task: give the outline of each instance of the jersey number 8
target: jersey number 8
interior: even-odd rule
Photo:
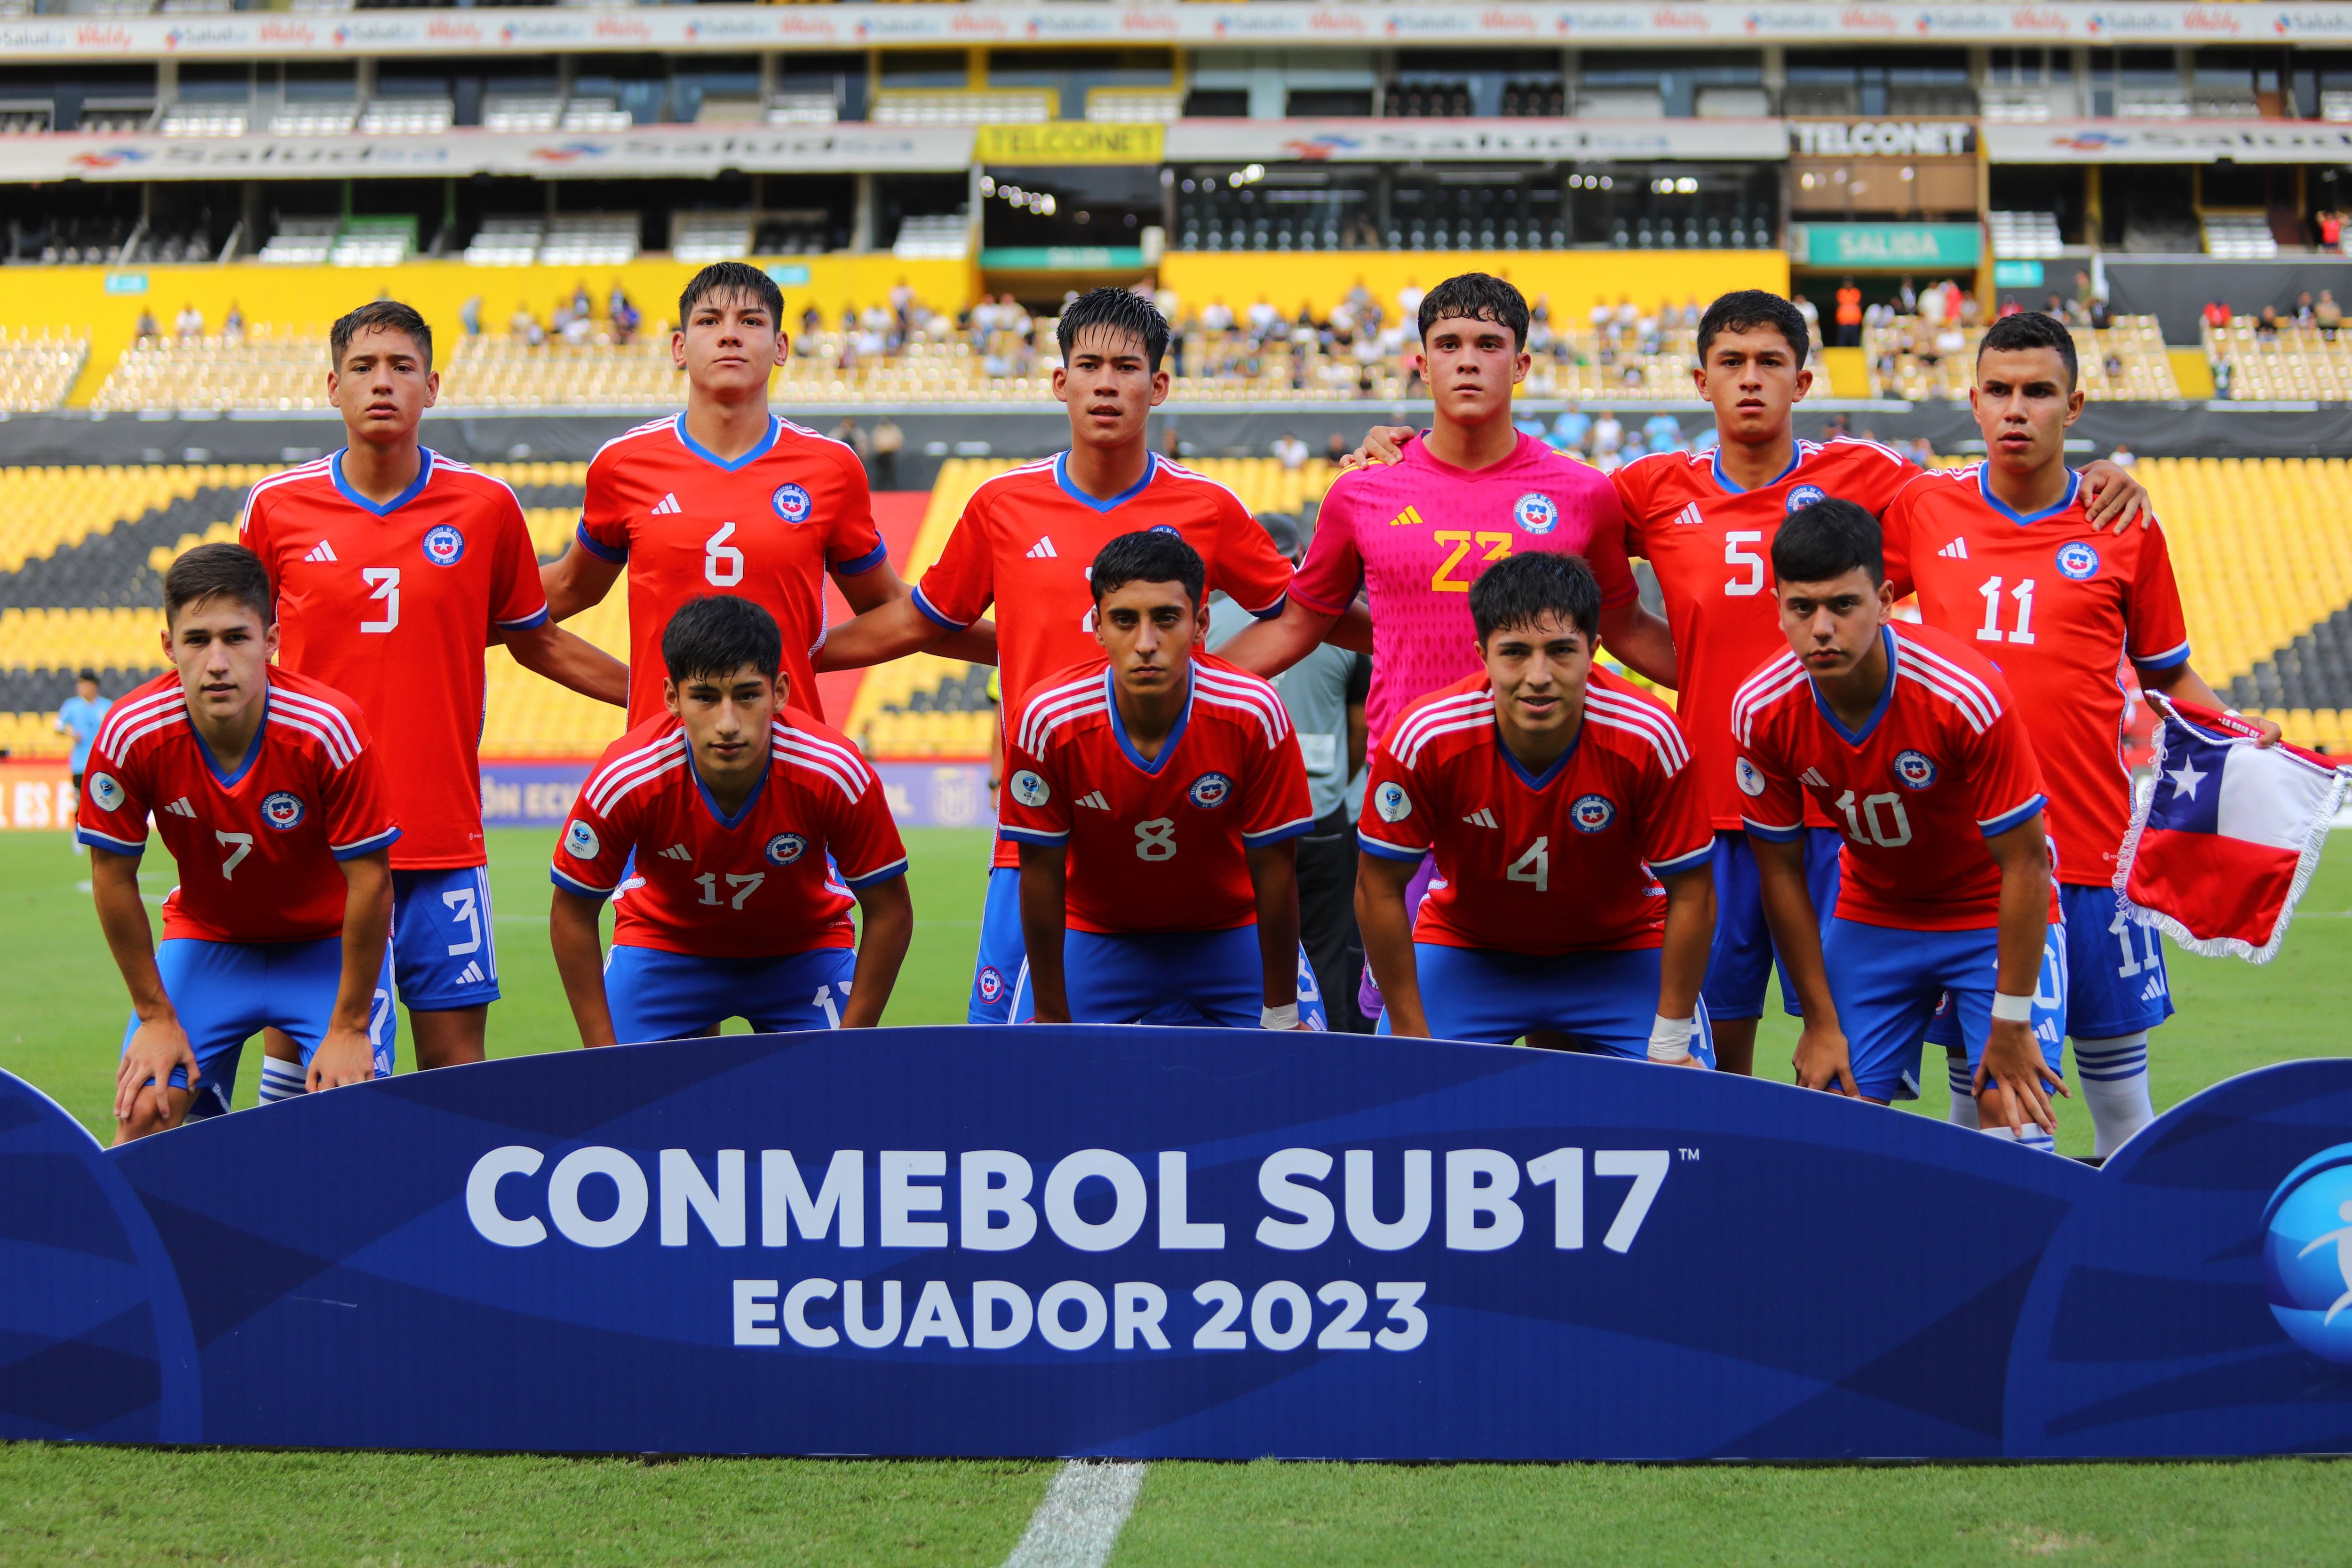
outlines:
[[[1136,855],[1146,861],[1159,862],[1172,858],[1178,851],[1173,839],[1173,818],[1162,817],[1140,822],[1136,826],[1137,839]]]

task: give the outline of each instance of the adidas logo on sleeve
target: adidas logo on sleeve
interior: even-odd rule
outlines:
[[[1058,559],[1058,554],[1049,536],[1043,537],[1024,553],[1027,558],[1035,559]]]
[[[1939,557],[1960,560],[1965,560],[1969,558],[1965,536],[1956,539],[1941,548],[1936,552]]]
[[[1078,798],[1076,805],[1108,812],[1112,808],[1100,791],[1095,791]]]
[[[691,853],[686,845],[679,843],[671,846],[660,851],[662,857],[676,860],[691,862],[692,858]]]
[[[184,795],[173,801],[165,808],[168,813],[187,818],[194,819],[196,815],[188,798]]]
[[[1465,823],[1489,828],[1497,828],[1499,825],[1489,808],[1483,806],[1473,813],[1465,816],[1461,819]]]
[[[654,505],[650,510],[649,515],[657,516],[681,514],[682,509],[674,492],[666,494],[661,500]]]

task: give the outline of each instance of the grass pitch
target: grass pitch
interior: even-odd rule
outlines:
[[[1114,1564],[1657,1563],[2343,1563],[2352,1552],[2352,1468],[2321,1460],[2236,1464],[1807,1468],[1155,1464]],[[1054,1469],[1031,1462],[689,1460],[115,1449],[0,1445],[0,1563],[999,1563],[1012,1549]],[[102,1139],[110,1136],[110,1084],[127,1004],[90,911],[86,868],[60,834],[0,833],[0,1065],[45,1089]],[[2168,953],[2179,1016],[2154,1041],[2154,1094],[2160,1109],[2221,1078],[2279,1059],[2352,1053],[2341,1019],[2352,962],[2352,845],[2320,868],[2284,955],[2265,968]],[[898,1024],[961,1022],[984,884],[986,838],[974,831],[916,830],[908,834],[919,929],[888,1017]],[[547,834],[512,829],[489,835],[504,1000],[491,1014],[493,1055],[570,1048],[576,1043],[544,938]],[[1757,1055],[1768,1075],[1785,1079],[1794,1028],[1769,1013]],[[2062,1111],[2061,1147],[2088,1152],[2088,1113],[2071,1102]],[[248,1051],[236,1103],[251,1104],[258,1073]],[[171,883],[160,853],[147,882],[156,900]],[[1941,1114],[1940,1089],[1919,1109]]]

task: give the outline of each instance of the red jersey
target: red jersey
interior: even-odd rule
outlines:
[[[769,769],[733,817],[722,815],[696,774],[681,723],[670,715],[635,727],[609,747],[576,798],[555,850],[551,876],[556,886],[589,898],[615,897],[614,944],[727,958],[768,958],[816,949],[854,947],[853,891],[905,874],[908,859],[879,781],[852,745],[811,716],[787,706],[772,726]],[[839,865],[842,887],[828,869],[828,856]],[[634,873],[622,878],[634,851]]]
[[[851,447],[772,415],[768,437],[734,461],[724,461],[692,441],[680,414],[642,425],[604,444],[590,462],[579,539],[583,548],[604,561],[627,563],[631,682],[628,721],[632,727],[666,715],[661,637],[676,610],[696,595],[724,592],[752,599],[773,615],[783,635],[783,686],[791,705],[823,719],[812,659],[825,637],[824,574],[857,575],[883,563],[887,552],[874,522],[865,467]]]
[[[2029,517],[2016,514],[1983,489],[1981,465],[1926,475],[1903,489],[1885,520],[1890,540],[1900,538],[1924,622],[1973,647],[2007,676],[2053,803],[2051,826],[2062,883],[2110,887],[2134,803],[2122,746],[2134,667],[2168,670],[2187,662],[2190,649],[2180,598],[2161,527],[2128,528],[2120,535],[2105,535],[2090,526],[2075,475],[2061,505]]]
[[[1415,863],[1433,849],[1437,869],[1413,930],[1416,942],[1537,954],[1653,948],[1662,945],[1666,900],[1656,877],[1705,868],[1712,862],[1713,833],[1693,770],[1689,747],[1671,710],[1633,683],[1595,668],[1589,683],[1582,724],[1570,749],[1538,777],[1503,745],[1486,675],[1468,678],[1412,705],[1372,761],[1358,832],[1367,853]]]
[[[387,848],[400,837],[358,706],[336,690],[289,670],[270,669],[265,718],[247,755],[226,770],[195,732],[176,670],[152,679],[114,701],[94,739],[78,810],[78,837],[86,844],[134,858],[144,853],[151,816],[177,867],[179,880],[163,905],[164,938],[243,943],[297,942],[339,936],[343,929],[348,885],[337,863]]]
[[[1844,832],[1837,916],[1866,924],[1924,931],[1990,929],[1998,924],[2000,872],[1982,841],[2027,822],[2045,806],[2042,775],[2007,684],[1991,664],[1953,637],[1930,628],[1896,622],[1882,629],[1891,672],[1877,709],[1859,731],[1848,731],[1822,701],[1796,654],[1786,649],[1756,670],[1732,701],[1736,784],[1745,802],[1744,826],[1750,835],[1785,843],[1802,830],[1801,798],[1810,795]],[[2060,919],[2053,883],[2050,919]]]
[[[1733,831],[1741,826],[1741,796],[1734,784],[1729,716],[1733,694],[1760,662],[1787,647],[1779,619],[1769,554],[1781,519],[1825,497],[1851,500],[1879,516],[1920,469],[1876,442],[1840,439],[1823,443],[1799,441],[1790,466],[1770,484],[1743,492],[1723,477],[1714,454],[1657,453],[1624,466],[1612,476],[1625,510],[1628,550],[1649,560],[1659,582],[1675,645],[1680,682],[1676,709],[1693,746],[1715,827]]]
[[[1431,458],[1425,440],[1409,441],[1396,464],[1362,466],[1339,476],[1318,507],[1313,540],[1291,591],[1301,603],[1327,615],[1344,612],[1362,583],[1369,592],[1375,643],[1367,718],[1373,736],[1385,736],[1410,703],[1480,670],[1467,588],[1486,565],[1521,550],[1582,555],[1591,566],[1607,606],[1630,601],[1638,591],[1624,552],[1623,519],[1616,495],[1601,473],[1522,433],[1512,455],[1482,469],[1462,469]]]
[[[1130,742],[1113,698],[1109,668],[1104,658],[1063,669],[1038,685],[1008,724],[1005,792],[999,835],[1012,843],[1068,846],[1067,923],[1071,929],[1105,933],[1224,930],[1256,923],[1255,898],[1244,851],[1305,834],[1314,822],[1299,747],[1286,710],[1269,683],[1210,655],[1195,654],[1186,710],[1153,760],[1146,762]]]
[[[987,480],[971,495],[944,549],[914,593],[919,609],[940,626],[961,630],[996,605],[1002,683],[1007,715],[1046,677],[1071,665],[1100,661],[1088,576],[1094,558],[1111,539],[1130,531],[1166,529],[1175,532],[1203,557],[1209,589],[1222,591],[1260,619],[1280,613],[1293,570],[1241,500],[1223,485],[1153,454],[1138,485],[1107,502],[1090,498],[1068,480],[1066,454],[1013,469]],[[1017,847],[1000,840],[994,864],[1017,866]]]
[[[384,786],[405,832],[393,856],[396,869],[484,865],[478,752],[486,702],[485,654],[494,629],[522,630],[544,624],[548,611],[523,511],[508,485],[427,449],[413,486],[381,506],[346,486],[338,453],[259,481],[247,501],[239,540],[266,563],[277,598],[283,668],[327,684],[358,704],[390,759]]]

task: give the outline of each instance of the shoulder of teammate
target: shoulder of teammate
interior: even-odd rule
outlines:
[[[1484,743],[1493,732],[1493,699],[1483,671],[1453,683],[1410,703],[1369,759],[1367,785],[1357,821],[1359,847],[1374,856],[1394,860],[1417,860],[1431,848],[1446,820],[1447,763]]]
[[[1090,716],[1107,714],[1108,700],[1104,679],[1108,661],[1100,659],[1068,665],[1045,677],[1007,705],[1006,740],[1032,758],[1043,758],[1050,749],[1059,746],[1079,722]]]
[[[1377,749],[1379,755],[1404,772],[1423,776],[1442,762],[1482,742],[1492,731],[1494,699],[1484,671],[1461,679],[1411,702],[1400,714]]]
[[[1004,501],[1039,486],[1055,487],[1053,458],[1015,466],[981,481],[968,497],[937,559],[925,569],[912,596],[916,605],[928,618],[950,630],[961,630],[977,621],[994,600],[998,541],[995,521],[997,510]]]
[[[1625,749],[1664,777],[1673,778],[1687,770],[1692,760],[1688,739],[1675,710],[1633,681],[1595,668],[1587,686],[1586,715],[1612,746]]]
[[[882,798],[878,775],[850,740],[810,713],[788,705],[781,710],[772,729],[771,754],[774,766],[803,780],[823,795],[835,795],[852,805]]]
[[[873,519],[870,483],[863,458],[846,443],[779,416],[779,449],[788,441],[816,461],[831,465],[846,497],[846,504],[832,509],[824,520],[826,540],[825,570],[849,576],[860,574],[887,559],[887,550]]]
[[[1178,488],[1178,493],[1202,499],[1212,510],[1215,523],[1216,546],[1208,558],[1209,585],[1225,593],[1248,614],[1264,620],[1280,613],[1295,573],[1290,561],[1278,551],[1244,500],[1223,482],[1154,454],[1154,481]]]
[[[1410,463],[1418,442],[1406,444],[1406,456],[1396,465],[1363,465],[1342,471],[1334,478],[1318,505],[1312,534],[1305,555],[1292,576],[1289,595],[1322,615],[1344,614],[1365,574],[1360,531],[1370,503],[1366,491],[1382,471]]]
[[[299,720],[307,732],[314,735],[336,767],[346,766],[355,756],[372,750],[373,744],[361,706],[333,687],[275,665],[269,670],[269,712],[272,721],[278,721],[281,711]]]
[[[583,897],[608,898],[618,886],[635,842],[643,812],[687,766],[688,740],[677,720],[665,712],[634,727],[608,746],[574,798],[553,850],[551,873],[554,885]]]
[[[1898,490],[1928,472],[1891,447],[1869,438],[1842,436],[1818,443],[1800,443],[1800,473],[1832,495],[1857,502],[1875,513],[1883,512]]]
[[[2039,764],[2021,719],[2014,710],[2006,681],[1996,666],[1958,639],[1930,626],[1896,625],[1897,670],[1932,695],[1938,727],[1957,752],[1967,761],[1980,830],[1989,837],[2021,825],[2045,805],[2046,794]]]
[[[265,477],[251,486],[244,500],[239,521],[240,542],[261,555],[276,578],[275,564],[269,561],[268,547],[272,515],[282,501],[320,483],[331,487],[331,458],[323,457]]]
[[[674,415],[644,422],[603,443],[587,464],[581,516],[576,535],[591,553],[614,563],[626,562],[629,546],[629,519],[635,505],[630,470],[657,465],[665,456],[678,450],[674,436]]]
[[[1787,707],[1810,679],[1795,652],[1783,647],[1764,658],[1735,690],[1730,710],[1730,726],[1735,742],[1744,749],[1758,746],[1769,720]]]
[[[176,671],[168,669],[137,686],[114,701],[99,726],[92,742],[93,754],[127,763],[149,738],[185,720],[185,696]]]
[[[77,809],[77,824],[86,841],[126,854],[140,854],[147,839],[152,766],[161,736],[187,722],[185,700],[176,672],[168,670],[135,688],[115,701],[92,739]]]
[[[1648,453],[1612,470],[1606,476],[1618,500],[1623,520],[1624,541],[1630,554],[1648,555],[1647,529],[1662,522],[1699,493],[1692,481],[1696,476],[1704,475],[1711,460],[1706,455],[1676,451]]]
[[[594,497],[601,486],[611,483],[625,467],[677,450],[675,439],[662,440],[674,436],[676,416],[666,416],[638,424],[602,443],[587,464],[586,483],[590,496]]]
[[[368,734],[360,707],[335,689],[289,670],[271,670],[268,721],[281,737],[292,739],[308,758],[322,798],[330,850],[338,860],[352,859],[390,847],[402,834],[383,793],[383,764]]]
[[[816,799],[828,846],[845,885],[857,892],[905,873],[908,860],[880,778],[845,736],[805,711],[786,707],[771,731],[771,769],[796,781]]]
[[[1193,660],[1195,700],[1209,717],[1235,725],[1262,740],[1267,751],[1279,750],[1286,740],[1296,746],[1290,717],[1276,689],[1267,680],[1213,655],[1196,652]]]

